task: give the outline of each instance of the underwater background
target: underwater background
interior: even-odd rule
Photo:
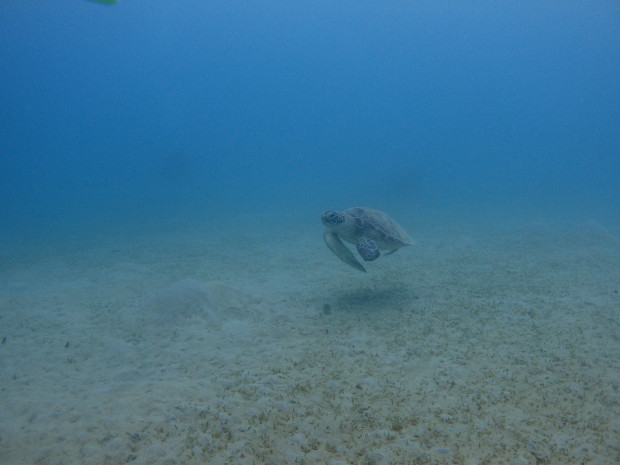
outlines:
[[[0,208],[2,235],[9,237],[74,230],[90,230],[148,222],[157,225],[207,217],[223,222],[241,212],[282,211],[317,217],[325,209],[360,205],[453,215],[513,213],[574,216],[595,210],[604,216],[618,218],[620,189],[620,6],[613,1],[569,2],[338,1],[298,2],[125,1],[113,6],[75,0],[53,2],[5,0],[0,7],[1,112]]]
[[[620,8],[618,1],[345,1],[1,0],[0,5],[0,465],[230,465],[482,465],[608,465],[620,462]],[[334,235],[323,240],[322,212],[358,206],[385,210],[416,243],[360,265]]]

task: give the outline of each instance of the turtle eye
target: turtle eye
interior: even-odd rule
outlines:
[[[323,214],[323,221],[324,221],[329,224],[340,224],[344,222],[344,215],[341,214],[335,211],[328,211]]]

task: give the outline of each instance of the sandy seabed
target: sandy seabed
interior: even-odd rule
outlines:
[[[370,264],[366,275],[341,263],[323,244],[320,225],[260,233],[192,228],[87,241],[25,246],[3,253],[0,280],[0,464],[330,464],[404,465],[441,464],[620,464],[620,227],[584,221],[555,226],[533,222],[516,222],[517,226],[425,223],[406,227],[418,244]]]

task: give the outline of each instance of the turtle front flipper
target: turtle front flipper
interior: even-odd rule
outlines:
[[[358,261],[350,250],[345,246],[336,233],[326,230],[323,235],[324,240],[329,249],[343,262],[363,272],[366,272],[364,266]]]
[[[366,261],[372,261],[376,259],[380,256],[380,253],[375,240],[368,238],[363,238],[359,239],[356,245],[357,250],[360,255]]]

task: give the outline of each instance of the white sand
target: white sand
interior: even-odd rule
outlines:
[[[620,464],[620,229],[585,221],[559,228],[522,222],[518,227],[466,224],[442,225],[416,221],[408,229],[418,244],[369,265],[365,275],[341,263],[322,243],[320,226],[262,233],[190,230],[36,247],[26,246],[4,255],[0,274],[0,361],[0,463],[5,464],[418,464]]]

